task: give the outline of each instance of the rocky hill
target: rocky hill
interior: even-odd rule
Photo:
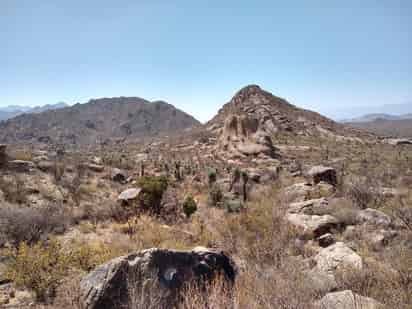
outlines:
[[[216,131],[224,127],[224,123],[228,116],[233,114],[247,116],[247,117],[257,119],[261,128],[268,133],[275,134],[279,132],[291,132],[300,135],[356,135],[360,133],[312,111],[302,109],[295,106],[283,99],[275,96],[256,85],[249,85],[238,91],[231,100],[222,107],[214,118],[207,123],[207,126],[210,131]]]
[[[198,121],[191,116],[162,101],[151,102],[137,97],[119,97],[117,98],[105,98],[91,100],[85,104],[79,104],[61,109],[48,111],[36,114],[25,114],[0,123],[0,141],[8,143],[25,142],[56,142],[68,144],[91,144],[117,138],[134,138],[155,136],[161,133],[169,134],[198,125]]]

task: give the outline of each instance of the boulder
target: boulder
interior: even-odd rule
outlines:
[[[183,285],[188,283],[199,284],[205,283],[211,280],[217,275],[221,274],[230,287],[234,283],[236,274],[236,269],[232,260],[224,253],[201,247],[197,247],[190,251],[179,251],[155,248],[142,251],[114,259],[98,267],[83,278],[80,285],[83,309],[110,309],[130,307],[137,301],[142,300],[147,303],[140,303],[141,308],[148,308],[148,303],[151,295],[156,297],[158,308],[172,308],[178,305],[179,301],[178,295]]]
[[[119,169],[117,168],[113,168],[111,172],[111,179],[116,182],[123,183],[125,183],[128,177],[127,172]]]
[[[392,221],[390,217],[384,213],[374,209],[368,208],[363,210],[359,211],[356,219],[358,223],[363,224],[367,224],[380,227],[387,228],[390,226]]]
[[[137,199],[141,191],[141,188],[132,188],[122,191],[118,197],[118,200],[123,201],[129,201]]]
[[[308,171],[307,175],[312,178],[314,184],[317,184],[322,181],[335,186],[337,184],[337,180],[336,171],[335,169],[331,167],[319,166],[314,166]]]
[[[316,190],[315,186],[312,185],[307,183],[296,183],[284,189],[284,193],[286,200],[291,201],[304,201],[308,198],[306,197],[309,196]]]
[[[41,161],[36,163],[38,169],[44,172],[53,172],[55,169],[55,163],[50,161]]]
[[[93,164],[99,165],[103,165],[103,159],[101,157],[95,156],[91,158],[90,161]]]
[[[356,309],[360,308],[365,309],[381,309],[385,307],[382,304],[371,298],[366,297],[356,294],[349,290],[342,291],[336,292],[326,294],[315,306],[315,308],[324,309]]]
[[[347,268],[358,269],[362,269],[363,263],[361,257],[344,243],[342,242],[338,242],[330,246],[322,249],[321,249],[319,253],[313,258],[316,263],[316,269],[325,273],[333,274],[337,270],[343,270]]]
[[[395,139],[397,138],[394,138],[390,139],[386,139],[385,142],[389,144],[394,146],[405,145],[412,145],[412,140],[410,139],[402,138]]]
[[[309,215],[321,215],[325,213],[325,208],[329,205],[328,200],[324,198],[319,198],[321,199],[313,199],[301,202],[297,202],[293,203],[290,204],[288,210],[289,213],[297,213]]]
[[[104,167],[105,166],[92,163],[90,163],[85,166],[90,170],[94,172],[100,173],[104,171]]]
[[[8,167],[13,170],[17,172],[23,172],[21,173],[28,172],[36,167],[35,166],[34,163],[30,161],[20,160],[13,160],[8,162]]]
[[[328,233],[323,235],[318,238],[318,242],[319,246],[325,248],[329,246],[330,246],[335,243],[335,239],[333,235],[330,233]]]
[[[317,216],[318,215],[295,214],[287,214],[286,218],[290,223],[298,228],[301,235],[307,238],[311,239],[320,237],[320,236],[329,232],[333,229],[338,227],[338,223],[337,219],[329,215]]]

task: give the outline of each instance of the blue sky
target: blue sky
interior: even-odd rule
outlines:
[[[412,1],[389,0],[385,1],[242,1],[173,1],[73,0],[67,1],[0,0],[0,106],[15,104],[26,105],[48,104],[63,101],[68,103],[85,102],[91,98],[118,96],[139,96],[150,100],[163,99],[205,121],[212,117],[223,104],[240,88],[253,82],[296,105],[337,117],[346,117],[345,111],[366,107],[412,102]]]

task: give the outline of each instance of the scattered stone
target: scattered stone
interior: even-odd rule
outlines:
[[[405,145],[412,145],[412,140],[410,139],[385,139],[387,140],[383,140],[387,143],[394,146]]]
[[[36,167],[35,166],[34,163],[30,161],[18,160],[13,160],[8,162],[8,167],[13,170],[17,172],[23,172],[21,173],[28,172]]]
[[[90,162],[93,164],[99,165],[103,165],[103,159],[101,157],[95,156],[91,158]]]
[[[222,274],[229,284],[235,283],[236,270],[233,261],[224,253],[201,247],[197,247],[190,251],[179,251],[153,248],[114,259],[100,266],[83,278],[81,282],[81,298],[84,309],[113,309],[125,306],[137,300],[146,299],[150,302],[149,294],[154,295],[159,302],[159,308],[172,308],[179,303],[178,293],[184,283],[193,282],[203,283],[212,280],[217,274]]]
[[[297,213],[309,215],[320,215],[324,214],[325,209],[329,204],[328,200],[324,198],[319,198],[321,199],[313,199],[301,202],[292,203],[289,205],[288,212],[291,213]]]
[[[330,246],[335,243],[335,239],[331,233],[326,233],[318,238],[318,240],[319,246],[325,248]]]
[[[37,164],[36,164],[38,169],[44,172],[53,172],[55,169],[55,164],[53,162],[47,161],[39,161],[41,162],[37,162]]]
[[[344,243],[342,242],[338,242],[326,248],[323,248],[314,258],[316,264],[316,268],[320,271],[327,273],[333,273],[337,270],[343,270],[346,268],[362,269],[363,265],[361,257]]]
[[[100,173],[104,171],[104,167],[103,165],[93,164],[94,163],[90,163],[85,166],[90,170],[95,172]]]
[[[319,166],[314,166],[307,172],[308,176],[312,178],[315,185],[322,181],[334,186],[337,184],[337,180],[336,171],[335,169],[331,167]]]
[[[123,183],[125,183],[128,177],[126,171],[121,170],[117,168],[113,168],[111,172],[111,179],[116,182]]]
[[[118,196],[118,200],[123,201],[129,201],[137,199],[141,191],[141,188],[131,188],[126,190],[125,190]]]
[[[328,233],[333,229],[337,228],[338,224],[337,219],[329,215],[317,216],[318,215],[295,214],[288,214],[286,217],[289,222],[295,226],[299,228],[300,233],[303,237],[311,239],[320,237],[322,235]]]
[[[317,308],[322,309],[356,309],[360,308],[365,309],[383,309],[384,307],[382,304],[371,298],[366,297],[356,294],[349,290],[335,292],[326,294],[316,305]]]
[[[391,224],[392,221],[390,217],[382,212],[374,209],[368,208],[358,212],[357,219],[357,221],[361,224],[363,223],[381,227],[388,228]]]

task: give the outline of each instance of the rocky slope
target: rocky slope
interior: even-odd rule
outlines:
[[[207,124],[208,129],[212,131],[217,132],[222,129],[228,116],[233,115],[241,115],[258,120],[261,129],[271,134],[275,134],[279,132],[291,132],[300,135],[360,135],[358,132],[312,111],[301,109],[291,104],[285,100],[261,89],[258,85],[249,85],[238,91],[230,101],[221,108],[216,116],[211,120]]]
[[[25,114],[0,123],[0,141],[8,143],[23,142],[56,142],[68,144],[78,144],[83,145],[96,143],[115,138],[131,138],[156,136],[161,133],[169,134],[198,125],[198,121],[191,116],[162,101],[151,102],[135,97],[120,97],[118,98],[106,98],[91,100],[85,104],[78,104],[62,109],[49,111],[37,114]]]

